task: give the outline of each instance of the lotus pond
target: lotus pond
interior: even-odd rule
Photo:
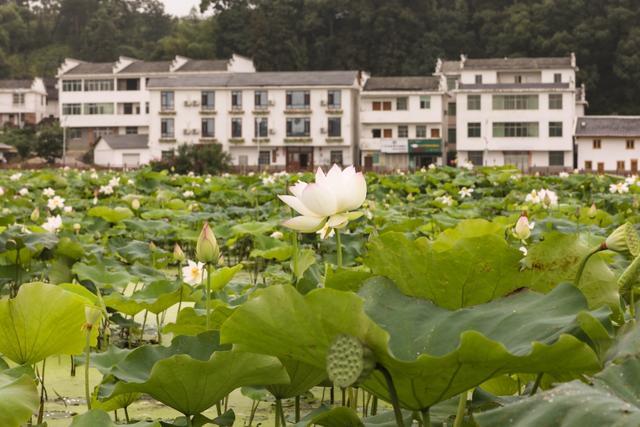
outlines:
[[[106,172],[68,170],[0,171],[0,426],[256,426],[261,425],[392,426],[640,426],[640,332],[636,319],[640,266],[640,182],[634,177],[563,174],[559,176],[527,176],[508,168],[474,168],[467,165],[458,169],[442,167],[392,175],[361,174],[349,167],[311,174],[274,174],[187,176],[150,171]]]

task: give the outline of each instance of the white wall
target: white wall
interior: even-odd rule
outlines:
[[[640,160],[640,139],[635,139],[635,149],[626,149],[626,140],[631,138],[589,138],[577,137],[576,141],[578,153],[578,169],[585,169],[585,161],[591,161],[593,171],[597,170],[597,164],[604,161],[604,167],[606,171],[615,171],[617,168],[617,161],[625,161],[625,170],[631,170],[631,160]],[[593,149],[593,139],[601,139],[601,149]]]
[[[123,159],[125,154],[140,154],[140,164],[148,164],[151,160],[150,150],[146,149],[113,150],[105,143],[102,140],[96,147],[94,154],[94,162],[96,165],[108,167],[120,168],[124,166]]]

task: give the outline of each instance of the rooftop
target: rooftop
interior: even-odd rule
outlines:
[[[640,137],[640,116],[585,116],[577,118],[575,137]]]
[[[368,79],[364,87],[364,91],[435,91],[439,89],[439,78],[428,76],[424,77],[420,76],[396,76],[394,77],[372,77]]]
[[[119,73],[161,73],[170,72],[172,61],[135,61],[121,70]]]
[[[439,71],[447,74],[459,72],[462,70],[495,70],[499,71],[518,70],[564,69],[571,68],[575,68],[575,57],[571,55],[564,57],[550,57],[512,58],[508,57],[500,58],[468,58],[463,55],[460,60],[442,60]]]
[[[0,89],[30,89],[33,83],[33,79],[8,79],[4,80],[0,80]]]
[[[113,69],[114,63],[109,62],[107,63],[90,63],[82,62],[65,73],[67,75],[97,74],[113,74]]]
[[[177,71],[184,72],[198,72],[221,71],[227,71],[228,60],[188,60],[184,65],[180,67]]]
[[[471,84],[459,83],[458,88],[464,90],[482,89],[486,90],[505,89],[566,89],[570,88],[570,83],[502,83],[480,84]]]
[[[129,149],[144,149],[148,148],[148,135],[131,134],[133,135],[105,135],[100,137],[100,140],[104,140],[107,145],[112,149],[116,150]]]

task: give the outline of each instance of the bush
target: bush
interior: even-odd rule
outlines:
[[[54,163],[56,159],[61,158],[63,154],[63,132],[61,127],[56,123],[52,124],[49,124],[40,128],[37,134],[34,149],[36,155],[46,160],[50,164]]]
[[[0,134],[0,142],[15,147],[21,159],[26,159],[32,154],[34,142],[33,141],[35,137],[33,129],[29,127],[22,128],[6,127]]]
[[[192,172],[199,174],[217,174],[229,170],[231,160],[229,154],[224,152],[220,144],[211,144],[189,145],[180,145],[175,156],[171,159],[152,162],[151,167],[155,170],[159,170],[170,169],[179,174],[185,174]]]

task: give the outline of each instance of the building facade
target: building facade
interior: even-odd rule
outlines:
[[[573,131],[578,113],[585,107],[577,100],[584,96],[584,89],[576,87],[575,76],[577,68],[574,56],[555,58],[525,58],[471,59],[462,55],[460,61],[438,61],[435,72],[447,90],[448,102],[445,119],[448,135],[454,135],[458,161],[469,161],[477,165],[495,166],[511,164],[525,171],[541,168],[553,171],[573,168]]]
[[[433,164],[444,164],[442,91],[440,89],[440,80],[435,77],[372,77],[368,79],[361,93],[360,110],[360,127],[361,131],[360,146],[361,164],[367,169],[380,169],[384,170],[421,168]]]
[[[100,137],[106,135],[149,134],[149,92],[146,86],[150,78],[176,74],[197,75],[205,73],[242,72],[253,72],[255,69],[251,60],[234,54],[229,60],[194,60],[179,56],[171,61],[143,61],[121,56],[118,61],[106,63],[89,63],[67,58],[58,71],[60,121],[66,132],[67,148],[71,157],[79,157],[93,147]]]
[[[197,76],[175,76],[151,79],[149,83],[151,118],[150,116],[149,145],[152,158],[159,159],[171,156],[181,144],[220,143],[231,156],[233,164],[242,168],[305,170],[334,163],[343,165],[358,164],[359,118],[359,94],[366,76],[356,71],[322,71],[318,72],[276,72],[228,73]]]
[[[36,125],[47,116],[47,91],[44,82],[41,78],[35,78],[30,80],[0,80],[0,127],[9,126],[22,127],[26,125]]]
[[[575,131],[575,139],[578,168],[585,172],[593,172],[602,173],[609,172],[623,174],[637,174],[640,157],[640,116],[584,116],[577,119]]]

